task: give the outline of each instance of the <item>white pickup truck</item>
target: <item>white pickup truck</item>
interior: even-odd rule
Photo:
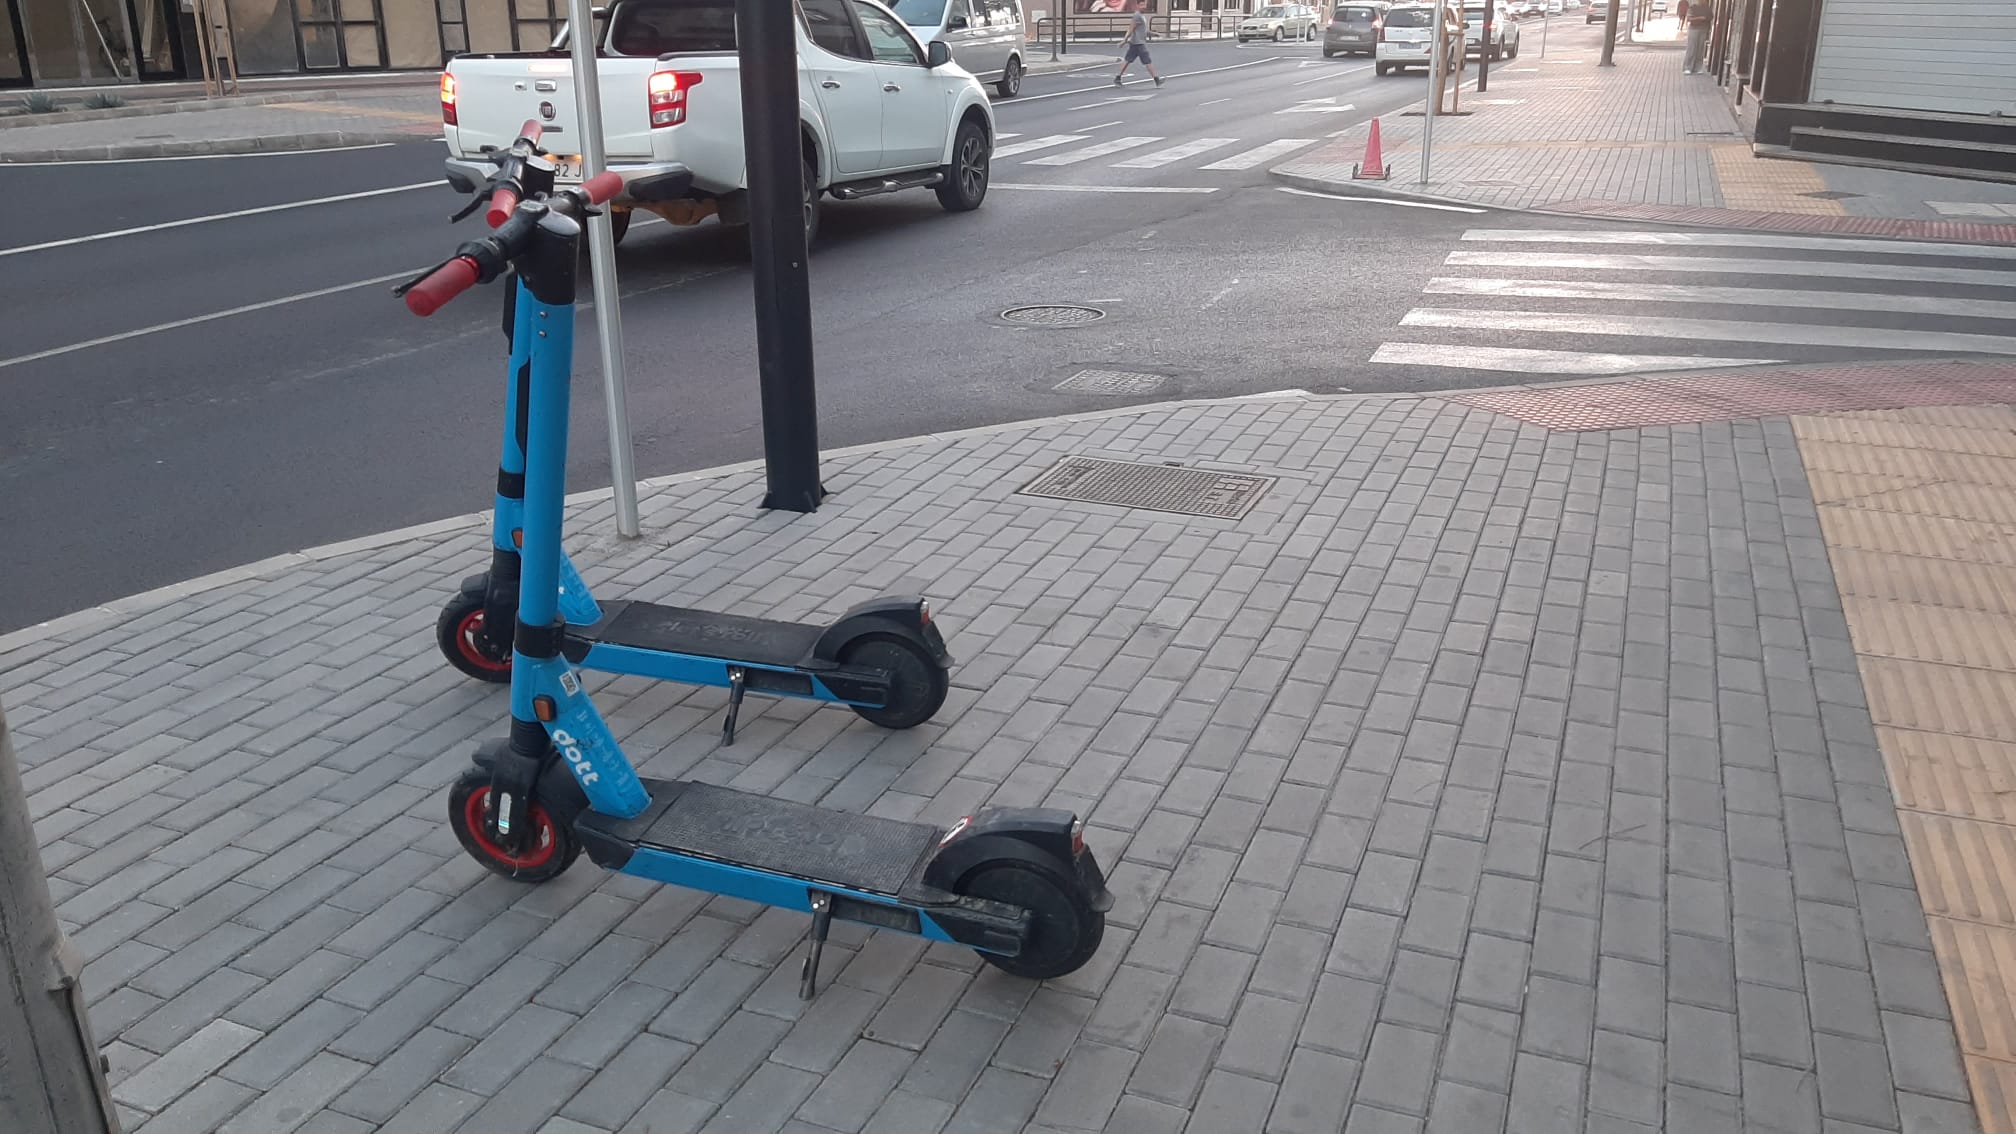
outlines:
[[[932,187],[947,211],[977,209],[987,192],[995,130],[992,108],[978,80],[952,62],[942,42],[925,48],[890,10],[874,0],[800,0],[798,28],[799,96],[808,243],[816,232],[820,195],[846,200],[911,188]],[[624,193],[612,203],[612,228],[620,240],[634,209],[647,209],[676,224],[696,224],[711,215],[730,225],[747,223],[746,178],[739,64],[734,34],[734,0],[616,0],[602,23],[597,63],[608,166],[631,183],[666,174],[690,173],[691,186],[680,199],[641,201]],[[481,154],[509,147],[528,118],[543,123],[542,147],[561,156],[560,182],[580,180],[571,62],[563,41],[550,51],[457,56],[441,78],[441,101],[451,174],[458,169],[480,185],[493,169]]]

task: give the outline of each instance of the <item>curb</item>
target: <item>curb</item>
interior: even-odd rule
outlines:
[[[0,635],[0,666],[8,662],[8,655],[69,632],[128,617],[180,599],[236,583],[268,576],[281,570],[408,541],[483,527],[491,515],[485,510],[282,554],[130,595]],[[1273,400],[1332,400],[1339,397],[1419,397],[1413,394],[1325,395],[1292,389],[1221,398],[1185,399],[1028,419],[889,440],[823,451],[821,461],[1039,427],[1221,404]],[[641,480],[638,485],[640,499],[655,490],[679,484],[719,478],[763,469],[761,458]],[[611,487],[570,494],[564,503],[571,508],[612,498]]]
[[[82,161],[112,161],[144,158],[213,155],[241,155],[292,152],[439,139],[439,126],[429,126],[422,132],[418,129],[390,130],[328,131],[299,134],[219,139],[196,139],[0,151],[0,164]]]
[[[1590,210],[1527,206],[1497,205],[1410,190],[1396,189],[1377,181],[1342,180],[1297,173],[1284,166],[1267,170],[1271,178],[1299,189],[1336,195],[1363,194],[1501,212],[1583,220],[1668,224],[1696,228],[1996,246],[2016,245],[2016,224],[1996,226],[2008,232],[1939,231],[1912,233],[1886,233],[1875,229],[1886,222],[1908,222],[1923,225],[1956,225],[1964,223],[1885,217],[1825,217],[1693,206],[1669,206],[1592,201]],[[1815,223],[1822,220],[1846,221],[1842,231],[1832,231]],[[1727,216],[1688,216],[1689,213],[1719,213]],[[1657,215],[1656,210],[1670,210],[1670,215]],[[1972,230],[1991,226],[1967,225]]]
[[[24,113],[0,116],[0,130],[116,119],[158,116],[166,114],[298,102],[312,98],[315,92],[302,92],[225,96],[213,99],[177,99],[100,109],[83,109],[41,114]]]

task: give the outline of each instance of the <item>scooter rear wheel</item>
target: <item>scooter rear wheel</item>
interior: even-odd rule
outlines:
[[[545,882],[566,871],[582,850],[570,830],[554,821],[547,809],[535,801],[529,813],[534,832],[532,846],[515,855],[499,844],[486,827],[492,812],[490,772],[474,766],[457,777],[449,792],[449,817],[452,830],[465,851],[492,872],[509,879],[531,883]]]
[[[1103,938],[1104,914],[1092,908],[1083,890],[1051,869],[1020,859],[1000,859],[982,863],[966,874],[955,889],[959,895],[994,900],[1028,909],[1033,913],[1031,939],[1021,955],[1013,957],[982,952],[984,960],[1013,975],[1038,980],[1058,978],[1079,969],[1095,954]]]
[[[908,729],[929,720],[942,706],[949,691],[949,678],[943,666],[920,646],[905,639],[889,635],[875,634],[852,641],[841,651],[840,661],[846,665],[881,669],[889,672],[891,693],[888,705],[880,707],[852,706],[858,715],[876,725],[895,730]]]
[[[437,621],[437,642],[443,654],[452,666],[469,677],[496,684],[509,684],[511,672],[511,656],[508,650],[500,654],[493,648],[484,634],[485,600],[483,593],[463,591],[445,605]]]

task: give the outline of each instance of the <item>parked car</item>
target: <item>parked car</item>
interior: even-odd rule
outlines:
[[[1380,76],[1403,71],[1410,67],[1430,68],[1433,60],[1430,49],[1438,9],[1433,4],[1395,4],[1387,10],[1380,38],[1375,49],[1375,73]],[[1452,69],[1460,63],[1459,51],[1464,29],[1453,9],[1440,8],[1449,47],[1444,66]]]
[[[1254,39],[1270,39],[1277,42],[1287,39],[1305,40],[1314,38],[1319,21],[1314,9],[1305,5],[1266,5],[1243,19],[1237,30],[1237,38],[1241,43]]]
[[[1325,32],[1323,51],[1325,58],[1340,54],[1375,53],[1385,13],[1391,5],[1383,0],[1369,0],[1371,2],[1339,3]]]
[[[993,82],[1001,97],[1017,96],[1025,68],[1023,49],[1026,36],[1020,0],[896,0],[892,9],[925,44],[937,39],[947,44],[957,65],[983,81]]]
[[[1563,14],[1564,10],[1564,0],[1546,0],[1545,14],[1549,16]]]
[[[1500,3],[1493,14],[1491,60],[1514,58],[1518,56],[1520,28],[1512,19],[1506,6]],[[1480,4],[1464,8],[1466,54],[1473,58],[1480,58],[1484,52],[1482,43],[1484,7]]]
[[[807,242],[816,233],[821,195],[844,200],[914,188],[932,188],[948,212],[978,208],[987,193],[995,129],[992,107],[979,81],[954,62],[948,44],[922,44],[892,11],[874,0],[800,0],[796,47]],[[676,224],[696,224],[710,216],[738,226],[749,219],[734,0],[616,0],[602,28],[597,60],[607,163],[627,184],[611,204],[612,227],[620,239],[634,209],[645,208]],[[457,55],[442,76],[441,100],[450,174],[481,183],[493,168],[482,154],[510,146],[526,120],[544,120],[546,147],[556,151],[559,184],[580,182],[580,157],[562,152],[580,135],[564,42],[552,51]],[[691,183],[678,197],[640,201],[629,186],[663,175]]]

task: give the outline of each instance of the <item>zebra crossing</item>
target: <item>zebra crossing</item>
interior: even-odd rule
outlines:
[[[1369,358],[1372,363],[1567,377],[1868,357],[1874,353],[2016,356],[2016,248],[1756,233],[1665,231],[1476,229],[1465,232],[1421,290],[1423,305],[1409,310]]]
[[[1247,144],[1242,138],[1200,137],[1153,150],[1147,148],[1171,140],[1161,136],[1130,136],[1099,140],[1089,133],[1051,134],[1028,138],[1014,132],[1001,132],[992,155],[996,165],[1017,164],[1040,167],[1071,167],[1115,157],[1120,160],[1100,163],[1106,167],[1131,170],[1159,170],[1173,167],[1199,171],[1247,171],[1317,144],[1322,138],[1277,138],[1226,154],[1227,150]],[[1211,158],[1203,163],[1194,159]]]

